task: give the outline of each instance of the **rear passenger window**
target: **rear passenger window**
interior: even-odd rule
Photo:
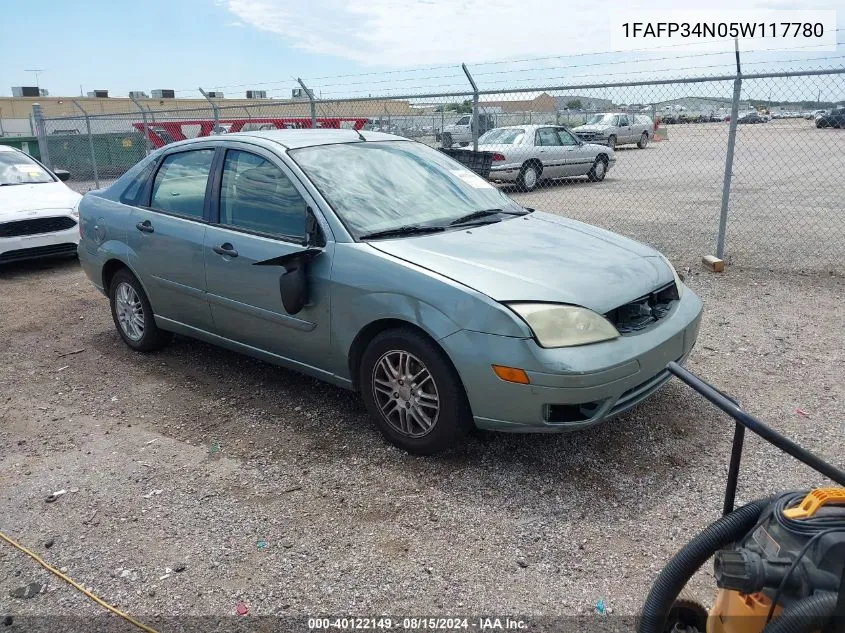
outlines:
[[[121,202],[128,205],[137,205],[142,203],[141,198],[145,190],[146,185],[153,172],[156,162],[153,160],[139,171],[130,182],[120,197]]]
[[[155,177],[150,206],[155,209],[195,218],[202,218],[207,183],[214,155],[214,149],[202,149],[171,154],[165,158]]]
[[[277,166],[254,154],[236,150],[228,150],[224,164],[220,196],[220,224],[276,236],[305,238],[306,203],[291,181]]]

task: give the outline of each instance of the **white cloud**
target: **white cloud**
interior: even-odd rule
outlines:
[[[404,67],[463,62],[469,63],[523,57],[566,55],[610,50],[610,23],[614,7],[598,2],[562,2],[558,0],[312,0],[304,4],[286,0],[217,0],[241,21],[255,28],[278,34],[296,47],[314,53],[340,57],[365,65]],[[838,0],[754,0],[743,8],[770,8],[773,1],[781,8],[834,8]],[[735,8],[736,0],[711,0],[705,8],[718,20],[719,10]],[[653,8],[653,2],[640,0],[632,4]]]

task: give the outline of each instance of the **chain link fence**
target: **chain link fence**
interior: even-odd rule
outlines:
[[[259,130],[320,127],[376,130],[402,136],[436,147],[493,153],[490,180],[523,205],[564,215],[613,230],[658,247],[679,266],[695,266],[702,255],[720,253],[732,265],[777,270],[833,271],[845,257],[845,111],[845,68],[818,70],[576,85],[477,91],[471,78],[464,92],[318,100],[303,84],[303,98],[282,101],[256,100],[254,105],[227,105],[225,100],[208,99],[208,108],[154,110],[140,102],[128,103],[126,113],[87,115],[80,106],[78,116],[46,119],[34,112],[42,160],[72,173],[70,184],[82,191],[107,185],[150,151],[185,138]],[[821,102],[821,93],[834,101]]]

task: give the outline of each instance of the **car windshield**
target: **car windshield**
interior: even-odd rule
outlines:
[[[49,172],[25,154],[15,151],[0,151],[0,186],[5,185],[44,183],[54,182],[53,178]]]
[[[368,233],[386,231],[410,225],[425,226],[447,226],[449,222],[478,211],[496,209],[511,213],[524,210],[487,181],[441,152],[419,143],[407,141],[386,141],[323,145],[292,150],[288,153],[317,187],[350,231],[357,237]]]
[[[611,114],[595,114],[587,121],[586,125],[615,125],[617,115]]]
[[[524,137],[525,129],[507,128],[496,128],[488,131],[479,138],[479,144],[506,144],[515,145],[521,143]]]

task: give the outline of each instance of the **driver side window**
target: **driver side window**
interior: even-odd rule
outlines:
[[[290,180],[278,167],[257,155],[237,150],[228,150],[225,159],[220,194],[220,224],[268,235],[301,239],[305,237],[306,202]]]
[[[536,134],[536,144],[540,146],[558,146],[562,144],[556,132],[553,128],[540,128]]]
[[[617,125],[621,127],[627,126],[629,125],[628,121],[628,117],[626,115],[622,115],[621,117],[620,115]]]
[[[566,129],[560,128],[557,131],[560,140],[560,144],[564,146],[573,146],[578,145],[578,142]]]

